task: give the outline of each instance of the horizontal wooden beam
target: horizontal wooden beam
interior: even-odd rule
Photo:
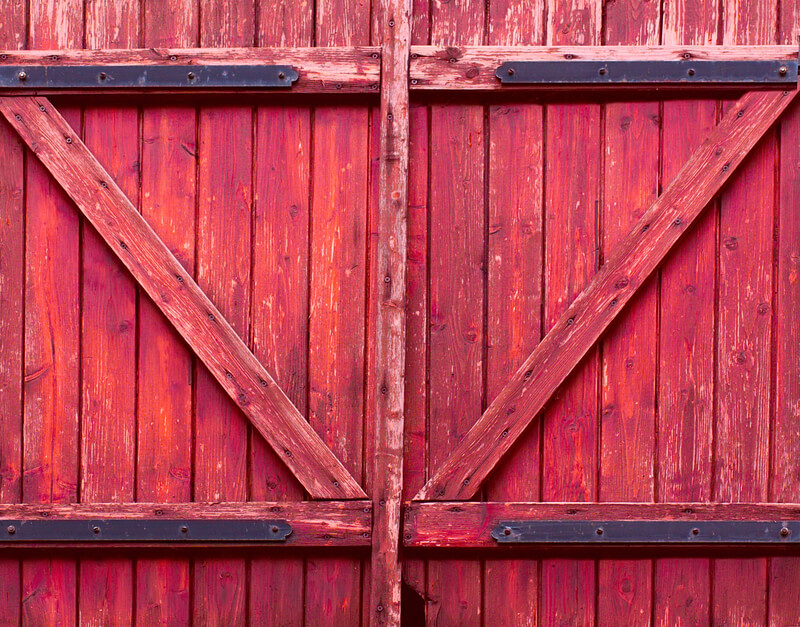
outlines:
[[[629,234],[616,248],[588,285],[576,298],[450,455],[416,496],[414,500],[445,500],[468,499],[474,495],[487,476],[542,409],[546,403],[621,311],[734,172],[751,150],[797,96],[795,90],[778,92],[749,92],[737,101],[687,162],[664,192],[645,213]]]
[[[75,132],[47,99],[31,97],[0,98],[0,111],[80,210],[237,405],[291,470],[313,498],[358,499],[367,497],[361,487],[292,403],[202,290],[144,219]]]
[[[371,545],[372,505],[369,501],[299,502],[198,503],[118,503],[55,505],[23,504],[0,505],[0,520],[172,520],[252,520],[275,519],[285,520],[292,528],[291,534],[275,547],[367,547]],[[91,546],[91,549],[129,547],[131,543],[59,543],[59,547]],[[42,548],[42,543],[15,543],[3,548]],[[165,546],[161,543],[152,545],[139,542],[136,546]],[[1,526],[0,533],[7,533],[6,527]],[[184,541],[175,546],[186,546]]]
[[[299,77],[291,89],[291,93],[378,93],[380,80],[380,48],[372,46],[356,47],[254,48],[176,49],[159,48],[116,50],[14,50],[0,51],[0,65],[23,69],[34,66],[57,67],[61,66],[170,65],[289,65],[298,72]],[[52,90],[37,89],[27,92],[16,89],[0,89],[0,95],[18,95],[28,93],[83,93],[87,90],[64,89]],[[96,88],[91,91],[111,94],[121,92],[110,85]],[[212,93],[242,92],[241,89],[214,89]],[[142,89],[148,93],[160,93],[165,90]]]
[[[727,61],[740,60],[756,61],[775,60],[797,60],[799,49],[795,46],[776,46],[716,46],[696,47],[674,46],[560,46],[512,47],[488,46],[411,46],[410,75],[411,90],[449,90],[510,91],[522,89],[542,89],[543,86],[518,86],[502,85],[494,73],[503,62],[520,61],[604,60],[608,61],[683,60]],[[680,83],[678,87],[686,90],[686,84]],[[690,87],[704,88],[698,84]]]
[[[647,503],[587,503],[473,502],[411,502],[405,507],[404,544],[407,548],[456,548],[463,549],[496,548],[499,544],[491,536],[492,530],[502,522],[524,520],[585,521],[654,520],[696,521],[800,521],[800,504],[713,504],[697,503],[675,504]]]

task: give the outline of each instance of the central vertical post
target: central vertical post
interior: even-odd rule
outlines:
[[[377,31],[381,35],[382,58],[381,77],[379,194],[377,224],[377,252],[371,292],[376,313],[375,362],[372,384],[375,447],[373,477],[373,540],[369,615],[371,625],[400,625],[401,569],[399,557],[403,460],[405,342],[405,301],[408,155],[409,151],[409,99],[408,84],[411,0],[378,0]]]

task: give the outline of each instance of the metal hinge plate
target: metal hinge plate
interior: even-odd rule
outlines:
[[[527,521],[502,521],[492,530],[491,537],[501,544],[690,544],[763,544],[800,542],[800,521],[784,522],[754,521],[690,521],[658,520],[620,521],[531,520]]]
[[[40,65],[36,66],[0,66],[0,89],[83,89],[105,87],[112,89],[179,89],[288,88],[298,79],[298,73],[289,65],[111,65],[107,66],[93,65]]]
[[[11,520],[0,520],[0,544],[27,542],[108,542],[132,543],[169,542],[240,543],[283,542],[292,532],[292,528],[285,520],[223,519],[207,520],[118,519],[95,519]]]
[[[566,85],[570,84],[641,85],[652,85],[676,83],[687,84],[767,84],[796,85],[798,80],[798,60],[736,61],[659,60],[641,61],[559,60],[555,61],[514,61],[503,63],[494,74],[504,84],[543,84]]]

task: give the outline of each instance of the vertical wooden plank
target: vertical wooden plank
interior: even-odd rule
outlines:
[[[598,268],[598,234],[597,213],[599,201],[600,151],[600,106],[592,104],[546,106],[545,114],[545,332],[551,327]],[[597,350],[592,350],[579,369],[563,385],[543,417],[543,500],[560,501],[594,501],[597,497],[597,397],[598,365]],[[593,625],[595,618],[595,563],[589,560],[555,560],[542,561],[542,618],[545,623]],[[549,44],[600,44],[601,5],[598,0],[548,0],[547,40]]]
[[[145,297],[140,300],[137,496],[140,501],[161,502],[186,502],[191,500],[193,381],[193,358],[177,334],[151,301]],[[196,156],[196,113],[194,107],[180,106],[145,108],[142,113],[141,211],[147,221],[189,272],[194,274],[195,248]],[[138,559],[136,566],[136,623],[141,626],[160,625],[186,626],[190,621],[190,563],[186,558]],[[197,46],[197,3],[192,0],[170,0],[166,2],[148,3],[142,28],[144,46]]]
[[[311,112],[309,107],[283,106],[279,107],[258,107],[256,115],[256,124],[253,256],[253,302],[251,322],[254,352],[302,414],[307,414],[309,197],[311,141]],[[250,572],[250,624],[302,625],[304,608],[304,559],[277,556],[252,560]],[[282,11],[279,0],[258,3],[257,44],[261,46],[310,46],[313,42],[313,2],[298,3],[289,11]],[[259,434],[251,430],[250,495],[251,500],[298,500],[303,498],[303,489]]]
[[[3,122],[0,126],[0,151],[4,166],[0,171],[0,280],[0,435],[0,503],[19,503],[21,498],[22,467],[23,389],[25,258],[24,153],[22,145],[14,130]],[[19,624],[21,595],[20,584],[20,563],[18,559],[2,558],[0,562],[0,627],[15,627]],[[25,7],[19,0],[0,0],[0,47],[8,49],[22,49],[26,42],[26,28]]]
[[[430,173],[430,239],[429,472],[433,472],[479,417],[483,411],[484,365],[484,317],[486,212],[484,191],[486,143],[483,106],[478,105],[435,104],[431,108],[431,148],[434,152]],[[481,625],[482,564],[475,560],[430,560],[428,564],[427,620],[429,625]],[[484,44],[484,3],[473,1],[461,3],[433,3],[431,19],[431,43],[438,45]]]
[[[373,464],[371,480],[373,508],[373,547],[369,573],[370,589],[367,615],[370,625],[401,625],[401,572],[400,555],[401,497],[403,478],[403,460],[405,336],[405,300],[409,118],[408,62],[410,49],[412,4],[410,0],[381,0],[376,7],[374,25],[382,51],[381,102],[378,114],[380,134],[377,215],[369,233],[375,233],[371,278],[371,305],[375,311],[374,367],[369,372],[371,417],[373,421]]]
[[[23,502],[76,502],[78,498],[78,470],[80,391],[80,219],[75,208],[41,165],[28,161],[26,187],[26,244],[25,341],[23,455]],[[25,625],[73,624],[76,619],[76,560],[61,557],[24,560],[22,577],[22,618]],[[83,8],[81,0],[69,0],[55,5],[44,0],[31,0],[29,7],[29,47],[42,49],[81,48],[83,43]],[[63,108],[61,112],[73,128],[81,129],[81,111],[74,108]]]
[[[427,370],[428,356],[428,182],[429,160],[429,109],[427,105],[411,103],[409,117],[409,139],[406,301],[406,339],[404,459],[403,501],[410,501],[427,480],[427,416],[428,394]],[[415,599],[424,605],[425,587],[425,560],[403,559],[403,577],[409,599]],[[417,0],[413,2],[411,44],[429,44],[429,6],[427,2]],[[404,600],[402,611],[404,616],[409,617],[410,603]]]
[[[220,106],[202,107],[199,116],[199,145],[197,249],[197,281],[241,337],[248,338],[251,295],[252,150],[252,106]],[[237,408],[205,368],[197,368],[194,499],[200,501],[245,501],[247,497],[248,424]],[[245,625],[247,588],[245,559],[199,558],[194,563],[194,621],[206,625]],[[249,46],[254,42],[254,5],[252,0],[229,2],[207,0],[201,4],[200,45],[204,47]]]
[[[800,437],[800,325],[800,110],[794,106],[782,117],[780,126],[779,189],[777,223],[777,262],[774,339],[775,394],[773,420],[773,440],[770,500],[782,502],[800,502],[800,460],[796,450]],[[769,623],[775,625],[800,624],[800,597],[796,594],[800,581],[800,557],[775,557],[770,560],[768,591]],[[781,2],[781,19],[779,43],[797,45],[800,32],[800,4],[795,0]]]
[[[489,404],[536,345],[541,333],[543,236],[543,108],[540,104],[497,104],[489,107],[488,209],[488,244],[486,400]],[[537,559],[486,560],[484,575],[484,620],[487,625],[536,625],[539,621],[539,571]],[[490,477],[486,487],[486,499],[493,501],[534,501],[540,499],[541,424],[537,423],[514,448]],[[491,2],[489,10],[489,45],[541,45],[545,43],[543,0],[514,1]],[[503,581],[505,601],[498,604],[495,590],[489,582]]]
[[[654,277],[641,291],[602,341],[599,499],[605,501],[652,502],[654,495],[655,398],[657,340],[656,311],[658,282]],[[602,254],[608,257],[658,195],[660,114],[658,101],[637,103],[619,102],[605,106],[605,150],[603,163]],[[652,564],[651,560],[601,560],[598,564],[598,624],[649,625],[651,620]],[[638,0],[625,0],[606,5],[605,42],[610,45],[658,45],[660,38],[660,7],[655,3]]]
[[[658,382],[658,437],[656,499],[665,502],[701,502],[711,500],[713,395],[714,391],[715,247],[718,211],[713,208],[702,216],[664,264],[661,271]],[[657,625],[704,624],[710,620],[710,559],[656,559],[654,619]],[[662,136],[669,139],[662,146],[662,187],[666,187],[715,124],[717,102],[704,100],[678,101],[663,102]],[[697,2],[671,0],[664,5],[662,40],[665,45],[712,45],[717,41],[719,6],[717,0]]]
[[[321,106],[314,111],[313,134],[310,283],[309,358],[309,420],[354,477],[363,480],[364,391],[367,221],[369,153],[369,111],[366,106]],[[361,621],[361,560],[354,558],[314,556],[308,559],[306,581],[306,624],[352,625]],[[370,2],[351,3],[340,0],[320,0],[316,6],[315,43],[320,46],[363,45],[370,41]]]
[[[136,410],[136,310],[137,290],[131,278],[91,225],[83,223],[83,237],[81,363],[82,392],[80,493],[82,502],[129,502],[134,499]],[[134,204],[138,203],[139,181],[139,116],[136,107],[90,107],[84,111],[84,138],[87,145]],[[131,623],[133,592],[133,562],[129,559],[86,559],[79,563],[79,623],[84,624],[124,625]],[[135,0],[90,0],[85,3],[86,48],[131,48],[139,45],[139,2]]]
[[[714,500],[730,502],[763,502],[768,496],[771,376],[771,353],[774,199],[776,145],[775,134],[771,131],[752,152],[747,162],[722,194],[718,241],[719,258],[716,445]],[[713,618],[717,624],[763,624],[766,620],[767,562],[765,558],[715,560],[713,572]],[[723,7],[724,44],[766,44],[776,42],[777,7],[773,3],[725,0]]]

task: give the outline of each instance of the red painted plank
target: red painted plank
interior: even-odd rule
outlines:
[[[255,126],[253,269],[253,303],[251,321],[254,352],[303,415],[307,415],[308,321],[308,263],[311,133],[311,110],[307,107],[257,107]],[[288,556],[252,559],[248,584],[250,591],[250,624],[299,625],[303,623],[304,601],[304,559]],[[258,433],[251,433],[250,472],[250,498],[254,500],[303,499],[304,490]],[[290,11],[282,11],[278,0],[258,3],[258,28],[256,44],[260,46],[309,46],[313,38],[312,4],[297,5]]]
[[[712,464],[712,435],[714,379],[715,261],[717,209],[712,207],[698,222],[663,265],[661,272],[659,358],[657,482],[656,498],[664,502],[711,500]],[[710,559],[656,559],[654,614],[656,624],[667,626],[682,622],[686,624],[704,624],[710,620]],[[717,106],[714,101],[664,101],[662,127],[665,141],[662,147],[662,187],[668,185],[688,158],[715,124]],[[680,1],[665,4],[662,36],[664,44],[675,45],[688,44],[707,45],[716,43],[719,9],[718,0],[704,0],[700,3]]]
[[[46,502],[69,503],[78,500],[78,429],[80,398],[80,217],[66,196],[39,163],[31,158],[26,171],[26,243],[25,346],[23,496],[25,502]],[[73,624],[76,616],[76,560],[59,558],[24,560],[22,568],[22,625]],[[30,2],[28,46],[34,48],[60,48],[81,47],[83,38],[82,2],[71,0],[54,6],[43,0]],[[63,114],[76,129],[80,129],[81,115],[79,109],[64,109]]]
[[[24,336],[25,252],[24,157],[23,146],[13,129],[4,122],[0,124],[0,151],[4,166],[0,171],[0,286],[0,424],[3,430],[0,440],[0,503],[18,503],[22,495],[22,459]],[[19,559],[0,559],[0,627],[17,627],[20,619],[20,564]],[[25,45],[26,21],[23,4],[14,0],[0,0],[0,47],[17,50]]]
[[[485,252],[486,222],[484,189],[486,144],[483,107],[479,105],[437,105],[431,106],[430,224],[430,257],[429,434],[429,472],[433,473],[481,414],[484,400],[484,362]],[[428,567],[427,621],[429,625],[480,625],[482,605],[481,565],[478,561],[456,560],[429,560]],[[484,44],[484,3],[473,1],[461,3],[434,3],[431,10],[431,44]]]
[[[545,283],[544,332],[548,331],[596,271],[598,264],[598,245],[597,205],[599,201],[600,151],[600,106],[587,105],[554,105],[546,107],[545,144]],[[597,499],[597,388],[598,366],[597,350],[592,350],[580,368],[563,384],[543,417],[543,500],[592,501]],[[546,622],[565,624],[595,624],[595,565],[592,561],[543,560],[541,565],[542,615]],[[601,23],[599,2],[585,3],[568,0],[548,0],[547,44],[599,44]]]
[[[313,117],[312,162],[309,352],[309,420],[354,477],[363,479],[364,396],[367,220],[369,160],[369,108],[349,105],[317,107]],[[361,621],[362,562],[356,558],[314,556],[307,561],[305,624],[352,625]],[[367,45],[370,37],[370,4],[338,0],[318,1],[316,8],[315,42],[317,46]]]
[[[249,319],[251,294],[252,150],[252,108],[245,106],[208,106],[199,111],[197,262],[197,281],[242,338],[250,338]],[[197,368],[194,500],[244,501],[247,497],[247,474],[249,426],[236,407],[204,368]],[[244,625],[246,621],[246,564],[244,559],[198,558],[194,566],[194,621],[211,625]],[[254,9],[252,1],[224,2],[213,0],[203,3],[200,39],[201,46],[253,45],[254,40]]]
[[[771,131],[750,155],[748,161],[722,196],[718,237],[719,263],[716,410],[714,498],[720,501],[762,501],[767,499],[769,478],[771,338],[773,307],[773,230],[774,226],[776,145],[775,133]],[[767,559],[716,560],[713,567],[713,616],[715,622],[734,624],[762,624],[767,618]],[[773,4],[725,0],[723,4],[724,43],[747,44],[774,43],[778,8]]]
[[[137,500],[165,502],[186,502],[191,500],[193,387],[193,357],[169,323],[149,298],[140,298],[140,311],[137,488]],[[193,107],[172,106],[160,108],[145,108],[142,112],[141,212],[146,220],[188,272],[194,276],[195,248],[196,148],[196,113]],[[190,565],[188,558],[138,559],[136,566],[136,625],[189,625]],[[155,47],[197,45],[197,5],[189,0],[172,0],[148,4],[142,29],[144,44]]]
[[[427,408],[428,396],[427,373],[428,338],[428,180],[429,158],[429,107],[423,104],[411,104],[409,116],[409,155],[407,233],[405,401],[404,442],[405,449],[404,460],[403,501],[410,500],[424,484],[427,477]],[[403,582],[418,595],[421,603],[425,593],[425,560],[403,559]],[[427,2],[415,0],[412,13],[412,44],[429,42],[429,6]],[[407,600],[401,611],[409,612]]]
[[[530,104],[501,104],[488,107],[488,238],[486,400],[490,403],[538,342],[541,334],[543,233],[543,106]],[[531,559],[486,560],[484,572],[484,622],[488,625],[536,625],[539,620],[539,561]],[[488,480],[485,493],[489,500],[537,500],[540,496],[541,426],[537,425],[527,433]],[[493,45],[544,45],[544,0],[528,0],[524,2],[505,1],[490,3],[488,44]],[[492,581],[503,581],[507,602],[498,603]]]
[[[82,502],[127,502],[133,500],[135,479],[137,290],[134,282],[121,263],[90,224],[83,222],[82,291],[81,378],[82,382],[80,495]],[[86,144],[134,204],[138,205],[139,179],[139,115],[136,107],[88,107],[84,113],[84,135]],[[122,624],[128,622],[133,603],[133,562],[128,559],[92,559],[79,562],[79,621],[83,624]],[[85,45],[90,48],[126,48],[138,45],[139,1],[135,0],[120,2],[95,0],[86,4]]]
[[[654,496],[654,458],[655,442],[657,329],[656,325],[657,277],[650,277],[623,315],[607,333],[601,345],[600,434],[599,500],[604,501],[651,502]],[[605,140],[603,166],[602,254],[609,257],[647,208],[658,196],[660,117],[659,102],[609,103],[605,108]],[[651,619],[652,565],[651,560],[601,560],[598,564],[598,624],[648,625]],[[653,45],[659,43],[660,6],[640,0],[624,0],[607,5],[604,41],[611,45]]]
[[[777,262],[773,361],[775,370],[774,392],[772,468],[770,490],[770,499],[785,502],[800,502],[800,457],[797,453],[797,444],[800,439],[800,180],[798,169],[800,162],[800,109],[793,106],[782,119],[780,130],[779,181],[777,223]],[[776,625],[800,624],[800,596],[795,593],[800,585],[800,557],[775,557],[770,560],[768,590],[769,623]],[[781,3],[779,40],[785,43],[797,45],[800,32],[800,3],[794,0]]]

